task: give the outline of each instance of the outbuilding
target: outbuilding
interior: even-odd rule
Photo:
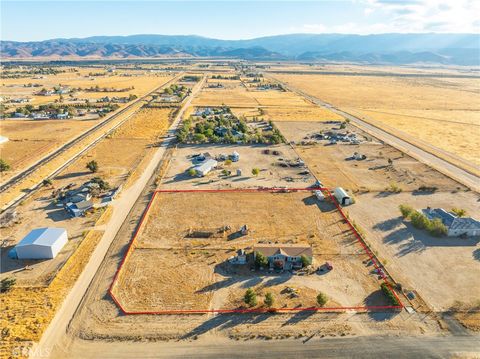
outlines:
[[[21,259],[51,259],[56,257],[56,256],[68,241],[67,231],[63,228],[58,228],[49,227],[45,228],[38,228],[33,230],[22,239],[14,248],[16,258]]]
[[[197,175],[198,176],[202,177],[206,175],[213,169],[217,167],[218,163],[217,161],[212,158],[209,158],[203,163],[202,164],[195,167],[194,168],[195,171]]]
[[[340,187],[338,187],[334,189],[334,195],[339,203],[342,205],[348,205],[352,203],[352,199],[344,189]]]

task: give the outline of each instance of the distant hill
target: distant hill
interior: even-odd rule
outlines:
[[[480,36],[476,34],[390,34],[368,35],[328,34],[291,34],[265,37],[248,40],[220,40],[191,35],[179,36],[157,35],[99,36],[85,38],[55,39],[38,42],[22,42],[0,41],[0,53],[3,58],[58,57],[98,58],[178,57],[197,57],[216,56],[238,58],[253,60],[287,60],[357,62],[395,64],[432,63],[459,65],[480,65]]]

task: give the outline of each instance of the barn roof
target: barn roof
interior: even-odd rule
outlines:
[[[38,228],[33,230],[24,237],[16,246],[17,247],[25,246],[30,245],[47,246],[51,246],[67,231],[63,228],[58,228],[48,227],[46,228]]]

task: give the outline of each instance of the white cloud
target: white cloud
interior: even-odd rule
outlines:
[[[356,0],[352,2],[364,4],[364,19],[331,26],[327,26],[323,23],[311,24],[306,24],[301,27],[290,28],[290,32],[327,33],[349,33],[366,34],[387,33],[391,32],[400,33],[444,32],[455,33],[480,33],[480,22],[477,17],[480,12],[480,0]]]
[[[477,23],[478,15],[480,12],[480,1],[476,0],[365,0],[365,4],[370,14],[381,13],[385,13],[390,16],[388,19],[390,31],[399,32],[479,32],[480,28]]]

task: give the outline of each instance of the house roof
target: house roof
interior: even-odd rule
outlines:
[[[30,245],[47,246],[51,246],[65,233],[67,229],[61,228],[45,227],[47,228],[38,228],[33,230],[22,239],[15,247],[20,247]]]
[[[254,251],[262,254],[268,257],[279,253],[288,256],[299,256],[304,255],[308,257],[313,257],[313,251],[311,246],[307,244],[300,244],[290,245],[286,244],[282,245],[274,244],[267,244],[265,245],[259,245],[254,247]]]
[[[430,219],[439,218],[442,222],[442,223],[448,227],[450,227],[454,221],[458,217],[453,214],[444,210],[444,209],[440,208],[430,209],[432,208],[428,208],[421,211]]]
[[[216,167],[218,163],[217,161],[211,158],[210,158],[203,163],[195,167],[194,169],[198,171],[203,172],[210,170],[214,167]]]
[[[453,220],[453,221],[449,227],[449,229],[456,230],[480,229],[480,221],[478,221],[472,218],[468,217],[458,217]]]

